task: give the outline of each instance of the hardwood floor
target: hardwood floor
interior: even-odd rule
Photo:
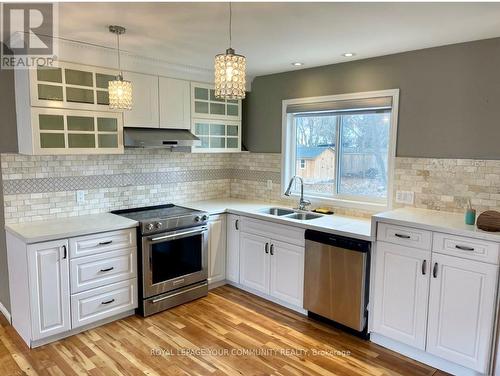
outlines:
[[[428,375],[445,376],[447,374],[320,323],[232,287],[224,286],[211,291],[207,297],[172,309],[145,319],[138,316],[132,316],[39,348],[30,350],[4,318],[0,314],[0,375],[208,375]]]

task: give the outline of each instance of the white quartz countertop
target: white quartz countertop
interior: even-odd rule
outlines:
[[[282,205],[270,202],[235,199],[228,199],[230,198],[183,203],[179,203],[180,205],[196,209],[205,211],[212,214],[230,213],[249,217],[257,219],[264,219],[276,223],[335,234],[369,241],[373,240],[371,229],[371,220],[366,218],[353,217],[334,214],[335,215],[324,215],[320,218],[309,220],[298,220],[261,213],[262,209],[273,207],[283,207]]]
[[[373,216],[374,223],[381,222],[425,229],[432,231],[439,231],[451,234],[470,237],[485,240],[500,242],[500,232],[487,232],[479,229],[474,225],[466,225],[464,219],[464,213],[451,213],[425,209],[411,208],[403,208],[381,213]]]
[[[38,221],[16,224],[8,224],[5,226],[6,230],[21,239],[26,243],[34,243],[78,236],[122,229],[135,227],[139,224],[131,219],[108,213],[101,213],[103,214],[86,215],[52,220]]]

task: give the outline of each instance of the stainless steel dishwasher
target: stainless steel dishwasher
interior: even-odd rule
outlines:
[[[305,271],[304,294],[304,308],[311,313],[330,320],[361,333],[366,332],[369,271],[370,242],[309,230],[305,231]]]

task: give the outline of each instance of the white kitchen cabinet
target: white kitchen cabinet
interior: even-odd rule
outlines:
[[[159,77],[159,96],[160,128],[183,129],[189,130],[191,127],[191,110],[190,87],[190,82],[188,81],[163,77]]]
[[[215,97],[215,90],[214,85],[210,84],[191,82],[191,97],[192,101],[191,108],[193,118],[197,118],[241,121],[241,100],[231,100],[219,99]]]
[[[192,149],[193,152],[216,152],[220,153],[227,152],[237,152],[241,151],[241,123],[236,121],[205,119],[192,119],[192,133],[199,137],[201,144]]]
[[[32,339],[36,340],[44,338],[70,330],[71,326],[70,309],[69,268],[68,249],[68,240],[54,241],[34,244],[27,247],[30,291],[31,322],[32,330]]]
[[[304,256],[305,252],[304,243],[304,230],[295,227],[277,224],[266,221],[252,219],[242,217],[240,225],[240,250],[239,254],[240,260],[240,275],[239,284],[244,288],[261,293],[266,297],[297,310],[302,310],[303,302],[304,268]]]
[[[427,343],[427,352],[480,372],[485,372],[488,365],[494,324],[498,266],[441,254],[433,253],[432,258],[432,265],[433,271],[430,288],[429,313]]]
[[[376,252],[376,268],[374,308],[374,331],[419,349],[425,349],[426,338],[427,310],[431,252],[410,247],[378,241]]]
[[[128,72],[123,72],[124,79],[131,81],[133,93],[133,104],[131,110],[126,110],[123,112],[124,124],[125,127],[134,127],[159,128],[159,91],[158,76]]]
[[[22,239],[8,231],[6,232],[12,324],[30,349],[77,333],[81,330],[132,314],[138,304],[137,295],[137,263],[136,232],[135,227],[121,230],[84,235],[79,237],[29,244]]]
[[[122,114],[118,113],[45,108],[33,108],[31,110],[31,120],[28,125],[30,129],[25,138],[19,140],[20,153],[39,155],[72,154],[122,154],[124,149],[123,142]]]
[[[240,243],[240,217],[232,214],[227,214],[227,230],[226,259],[226,278],[227,280],[235,283],[239,283],[240,279],[239,272],[240,264],[239,266]]]
[[[269,295],[269,277],[270,269],[269,246],[270,246],[268,238],[248,233],[242,232],[240,235],[240,284]]]
[[[271,240],[270,249],[270,295],[276,298],[287,302],[296,306],[302,306],[303,302],[304,276],[304,247],[300,247],[292,244]]]
[[[225,280],[226,247],[226,220],[225,215],[212,215],[208,223],[209,230],[209,247],[208,251],[209,255],[208,276],[208,280],[209,284]]]

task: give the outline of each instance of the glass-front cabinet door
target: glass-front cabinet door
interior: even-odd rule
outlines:
[[[33,151],[34,155],[47,154],[112,154],[123,153],[122,113],[86,111],[59,109],[32,108],[33,144]]]
[[[60,108],[105,111],[109,111],[108,82],[114,79],[117,72],[101,68],[92,67],[63,62],[58,62],[56,67],[40,67],[30,70],[30,86],[31,106],[39,107]]]
[[[203,118],[229,120],[241,120],[241,100],[229,100],[219,99],[215,97],[215,91],[213,85],[198,83],[191,83],[192,113],[192,118]]]
[[[234,121],[228,121],[208,119],[193,119],[192,131],[201,141],[201,145],[192,148],[192,152],[237,152],[241,151],[241,126],[240,122]]]

